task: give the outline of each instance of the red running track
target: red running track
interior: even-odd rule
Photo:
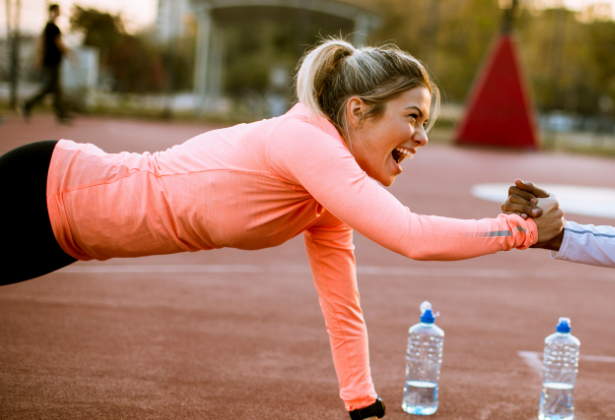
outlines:
[[[230,249],[129,260],[82,263],[35,280],[0,288],[0,419],[333,419],[347,419],[337,388],[327,337],[300,237],[278,248],[251,252]],[[577,419],[590,420],[615,418],[615,271],[551,260],[546,250],[514,251],[458,263],[418,263],[392,253],[357,235],[355,239],[362,304],[369,330],[372,367],[376,389],[388,405],[387,419],[409,419],[400,408],[408,327],[418,321],[418,304],[428,299],[442,315],[437,321],[446,333],[440,389],[440,408],[432,419],[536,419],[541,387],[541,377],[518,355],[519,351],[542,352],[544,337],[553,332],[558,316],[572,317],[573,333],[582,341],[581,354],[607,357],[581,361],[575,396]],[[500,206],[469,196],[472,184],[488,182],[512,182],[517,176],[537,182],[615,187],[615,166],[612,160],[559,154],[482,151],[430,144],[409,161],[391,191],[415,212],[466,218],[496,216]],[[97,118],[80,118],[72,128],[57,127],[49,117],[35,117],[31,126],[13,118],[0,127],[0,153],[35,140],[63,138],[96,144],[107,151],[156,151],[181,142],[213,127]],[[614,224],[614,220],[570,216],[581,223]]]

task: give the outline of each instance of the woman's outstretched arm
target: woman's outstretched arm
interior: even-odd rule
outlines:
[[[340,387],[340,396],[348,411],[366,407],[374,403],[377,397],[371,377],[369,359],[367,331],[361,307],[356,278],[356,265],[354,255],[353,230],[326,211],[324,215],[319,221],[304,232],[304,238],[314,281],[330,342],[334,364]]]
[[[413,213],[363,171],[336,132],[309,122],[302,116],[287,119],[272,132],[267,151],[268,161],[272,171],[285,181],[295,183],[304,188],[331,213],[363,235],[392,251],[416,260],[463,260],[514,248],[525,249],[538,241],[538,231],[534,221],[512,214],[502,214],[497,217],[477,220],[464,220],[444,217],[420,215]]]
[[[515,215],[501,215],[494,219],[464,220],[414,214],[361,170],[332,125],[314,125],[301,116],[295,116],[286,119],[272,131],[267,148],[267,161],[273,174],[294,188],[307,190],[327,211],[322,219],[303,233],[315,283],[330,339],[333,357],[340,384],[340,394],[348,410],[365,407],[373,403],[376,397],[370,373],[366,330],[360,305],[356,282],[351,227],[382,246],[411,258],[423,260],[455,260],[474,257],[514,248],[526,248],[537,240],[537,232],[535,223]]]

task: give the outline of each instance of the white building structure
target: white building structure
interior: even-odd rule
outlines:
[[[276,9],[304,10],[335,17],[343,20],[352,22],[354,28],[352,41],[356,46],[367,42],[369,33],[383,24],[381,17],[362,8],[355,6],[356,2],[345,2],[329,0],[190,0],[192,8],[196,15],[198,25],[196,53],[196,66],[194,76],[194,91],[197,111],[203,111],[217,107],[222,93],[224,69],[224,29],[216,20],[216,12],[226,10],[237,10],[241,8],[249,8],[253,11],[268,14]]]
[[[72,48],[72,53],[76,56],[76,60],[70,61],[66,59],[62,61],[62,82],[65,95],[77,106],[82,109],[86,108],[90,105],[93,98],[93,94],[97,87],[99,71],[99,59],[100,53],[98,48],[89,46],[80,45]]]
[[[185,33],[185,24],[186,18],[192,11],[190,5],[190,0],[158,0],[158,5],[156,23],[157,33],[161,42],[165,42],[177,37],[182,37]]]
[[[326,16],[330,19],[336,19],[353,28],[352,41],[356,46],[367,43],[370,32],[382,26],[382,18],[376,14],[358,6],[362,2],[354,0],[158,0],[157,30],[162,42],[184,35],[186,15],[191,14],[196,18],[197,26],[196,61],[194,75],[194,87],[195,109],[199,112],[218,108],[222,98],[224,82],[224,53],[226,46],[224,25],[219,20],[222,15],[231,16],[243,10],[256,15],[269,16],[285,10],[312,13],[316,16]]]

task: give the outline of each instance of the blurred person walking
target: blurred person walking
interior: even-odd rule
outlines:
[[[56,4],[49,5],[49,19],[39,40],[35,62],[35,67],[42,69],[43,86],[40,92],[33,97],[24,104],[21,110],[26,121],[29,121],[32,109],[49,94],[54,94],[54,99],[53,106],[59,123],[67,124],[71,121],[62,104],[61,71],[62,57],[68,55],[69,51],[63,43],[60,29],[55,22],[60,15],[60,7]]]

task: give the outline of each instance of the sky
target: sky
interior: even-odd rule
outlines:
[[[155,21],[157,9],[157,0],[56,0],[52,1],[59,4],[63,10],[63,15],[58,22],[61,29],[66,32],[68,28],[68,14],[73,4],[78,4],[83,7],[91,7],[114,13],[121,13],[129,31],[133,31],[145,26],[151,25]],[[38,33],[44,25],[47,18],[47,5],[51,2],[48,0],[22,0],[22,12],[21,25],[23,33]],[[569,8],[578,10],[589,4],[598,3],[610,3],[615,15],[615,0],[532,0],[548,7],[563,1]],[[0,38],[6,38],[6,10],[5,1],[0,1]]]

